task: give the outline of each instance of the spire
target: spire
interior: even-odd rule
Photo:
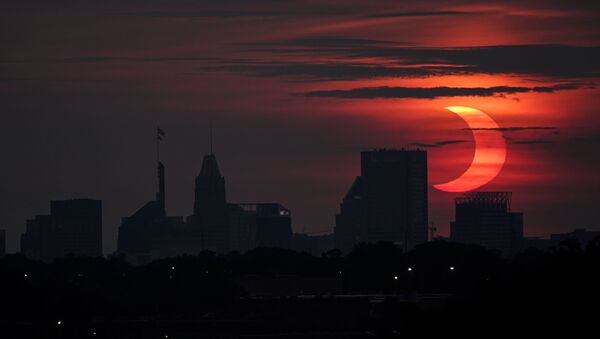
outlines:
[[[212,121],[211,119],[210,126],[210,153],[211,155],[215,154],[213,152],[213,134]]]
[[[221,177],[221,175],[215,155],[211,153],[212,154],[206,155],[204,156],[200,173],[199,175],[203,177]]]

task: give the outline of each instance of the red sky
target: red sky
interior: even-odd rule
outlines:
[[[375,147],[399,148],[418,144],[428,150],[431,185],[457,178],[469,165],[474,153],[473,137],[463,119],[443,108],[456,105],[474,107],[490,115],[500,127],[507,144],[507,161],[501,173],[482,190],[513,190],[513,210],[525,212],[525,232],[529,235],[545,235],[578,227],[599,229],[600,143],[600,90],[596,89],[600,71],[600,6],[593,1],[526,1],[428,1],[417,6],[397,1],[175,1],[46,2],[48,1],[4,1],[0,6],[0,113],[0,151],[4,159],[0,172],[0,227],[8,230],[8,251],[15,251],[26,219],[48,212],[50,199],[89,197],[103,199],[105,253],[114,251],[119,218],[131,214],[154,195],[154,131],[158,124],[168,133],[162,149],[167,172],[167,208],[172,215],[191,215],[194,179],[208,145],[209,121],[214,122],[216,155],[226,179],[228,199],[233,202],[278,201],[292,209],[295,232],[331,232],[341,199],[359,170],[359,151]],[[430,218],[446,236],[453,213],[453,194],[430,189]]]

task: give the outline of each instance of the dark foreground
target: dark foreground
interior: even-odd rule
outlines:
[[[333,250],[320,257],[279,249],[258,249],[242,255],[234,253],[219,256],[209,253],[163,260],[141,267],[131,267],[122,259],[65,258],[51,264],[29,261],[17,254],[0,259],[0,289],[2,296],[0,311],[0,338],[344,338],[401,337],[411,334],[424,335],[495,335],[502,334],[519,335],[526,331],[540,334],[567,331],[571,334],[595,329],[600,311],[600,238],[582,249],[576,242],[566,242],[548,251],[529,250],[508,261],[480,247],[438,242],[430,243],[406,254],[390,244],[360,245],[346,257]]]

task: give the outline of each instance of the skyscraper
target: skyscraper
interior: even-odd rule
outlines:
[[[38,216],[34,219],[27,221],[27,228],[21,239],[21,252],[30,258],[48,261],[68,255],[85,256],[102,256],[102,201],[90,199],[74,199],[72,200],[63,200],[51,201],[51,210],[50,215]]]
[[[361,175],[357,177],[342,202],[339,213],[336,217],[335,235],[337,247],[346,252],[351,250],[352,246],[361,242],[391,241],[407,250],[413,249],[417,245],[427,241],[428,214],[427,157],[426,151],[416,150],[381,150],[361,152]]]
[[[157,165],[158,183],[158,188],[154,199],[148,202],[129,217],[124,217],[119,228],[118,245],[118,251],[133,256],[151,256],[158,246],[158,241],[164,238],[163,225],[167,219],[165,209],[165,169],[163,164],[159,161]]]
[[[191,219],[193,226],[199,228],[202,239],[202,249],[209,250],[219,252],[228,250],[228,239],[229,235],[227,221],[227,206],[225,188],[225,178],[221,175],[215,155],[212,153],[204,156],[201,169],[199,174],[195,180],[195,190],[194,213]]]
[[[523,214],[511,212],[511,192],[470,192],[455,200],[455,221],[451,223],[451,240],[457,242],[477,244],[500,251],[503,255],[512,255],[519,250],[523,237]]]

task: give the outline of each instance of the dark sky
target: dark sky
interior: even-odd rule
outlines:
[[[593,1],[528,1],[429,1],[413,5],[399,1],[202,1],[1,1],[0,5],[0,113],[0,152],[3,160],[0,169],[0,227],[7,229],[8,251],[16,251],[26,219],[49,212],[49,200],[86,197],[103,199],[105,253],[114,252],[120,216],[128,216],[152,197],[156,187],[154,138],[157,124],[168,133],[161,149],[167,173],[167,209],[171,215],[191,215],[194,178],[209,147],[208,126],[213,122],[216,154],[226,181],[229,202],[280,202],[293,210],[293,225],[295,232],[331,232],[339,202],[359,170],[359,151],[375,147],[421,146],[429,150],[430,180],[433,185],[455,179],[468,168],[474,153],[473,135],[463,120],[443,108],[452,105],[470,106],[485,112],[497,122],[507,145],[507,158],[501,173],[481,190],[514,190],[513,209],[525,212],[526,235],[545,235],[578,227],[599,229],[600,157],[600,91],[596,88],[600,72],[600,5]],[[431,218],[442,234],[447,236],[456,194],[430,189]]]

